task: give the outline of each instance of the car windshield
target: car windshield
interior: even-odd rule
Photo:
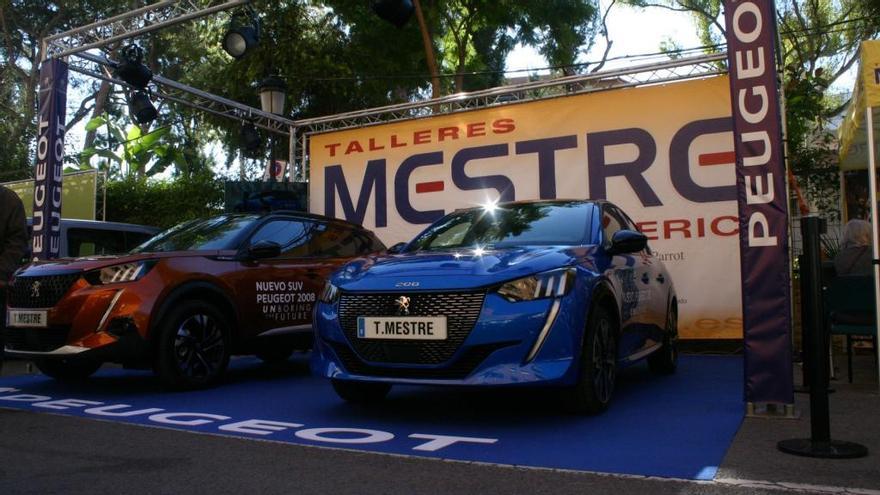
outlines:
[[[486,248],[531,245],[581,245],[587,236],[588,221],[593,204],[584,202],[530,203],[505,205],[494,208],[479,208],[456,212],[446,216],[421,234],[407,246],[407,251],[432,250],[478,247]]]
[[[260,217],[256,215],[237,215],[222,215],[206,219],[199,219],[183,223],[159,234],[131,251],[132,253],[161,252],[193,250],[197,251],[234,249],[237,247],[239,235]]]

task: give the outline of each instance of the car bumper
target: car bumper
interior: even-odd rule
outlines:
[[[366,360],[351,342],[352,337],[343,330],[338,313],[338,304],[319,304],[315,311],[315,351],[312,358],[312,369],[317,375],[337,379],[412,384],[454,385],[469,386],[568,385],[575,383],[588,301],[583,290],[575,290],[564,297],[512,303],[494,293],[487,294],[476,322],[467,337],[450,359],[438,364],[426,364],[417,362],[395,363]],[[408,341],[406,345],[418,346],[419,342]]]
[[[91,286],[82,279],[75,281],[66,293],[54,306],[47,308],[25,308],[9,306],[6,311],[45,312],[45,325],[40,327],[16,326],[13,321],[5,330],[5,352],[8,356],[35,359],[60,359],[85,358],[121,362],[139,359],[147,352],[146,337],[149,326],[149,314],[155,297],[150,294],[158,289],[145,279],[137,282],[107,286]]]

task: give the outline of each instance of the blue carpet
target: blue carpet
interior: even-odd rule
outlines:
[[[90,381],[79,384],[60,384],[38,374],[0,378],[0,407],[55,413],[243,437],[380,452],[515,465],[695,479],[712,479],[743,418],[741,357],[682,356],[677,375],[661,377],[652,375],[643,364],[621,371],[615,401],[605,415],[582,417],[560,413],[553,396],[545,391],[519,389],[481,390],[411,387],[396,387],[385,402],[369,406],[352,406],[338,399],[327,381],[310,376],[305,358],[295,358],[283,366],[271,368],[252,358],[235,359],[224,384],[210,390],[180,393],[166,392],[149,372],[101,369]],[[108,417],[107,413],[129,413],[133,415]],[[449,436],[469,438],[454,442]],[[192,424],[168,424],[172,421]]]

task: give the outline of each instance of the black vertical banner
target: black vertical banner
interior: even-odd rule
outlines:
[[[737,195],[739,209],[744,343],[745,401],[750,402],[789,403],[793,402],[788,222],[786,179],[781,130],[781,118],[776,70],[776,39],[775,8],[772,0],[724,0],[736,159]]]
[[[62,184],[65,127],[66,99],[68,80],[68,66],[64,61],[52,59],[44,61],[40,69],[40,77],[37,156],[35,175],[32,248],[33,257],[39,259],[50,259],[58,257],[60,250],[60,231]]]

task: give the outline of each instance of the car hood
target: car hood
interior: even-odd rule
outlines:
[[[362,258],[348,263],[333,275],[332,283],[341,289],[349,291],[370,290],[430,290],[470,288],[489,286],[548,270],[573,265],[592,251],[593,247],[518,246],[513,248],[488,249],[479,254],[471,249],[406,253]]]
[[[211,250],[213,251],[183,251],[116,255],[92,256],[73,258],[62,258],[50,260],[37,260],[22,268],[16,275],[32,276],[49,275],[57,273],[68,273],[92,270],[114,265],[139,261],[170,258],[215,256],[229,254],[234,254],[234,252]]]

